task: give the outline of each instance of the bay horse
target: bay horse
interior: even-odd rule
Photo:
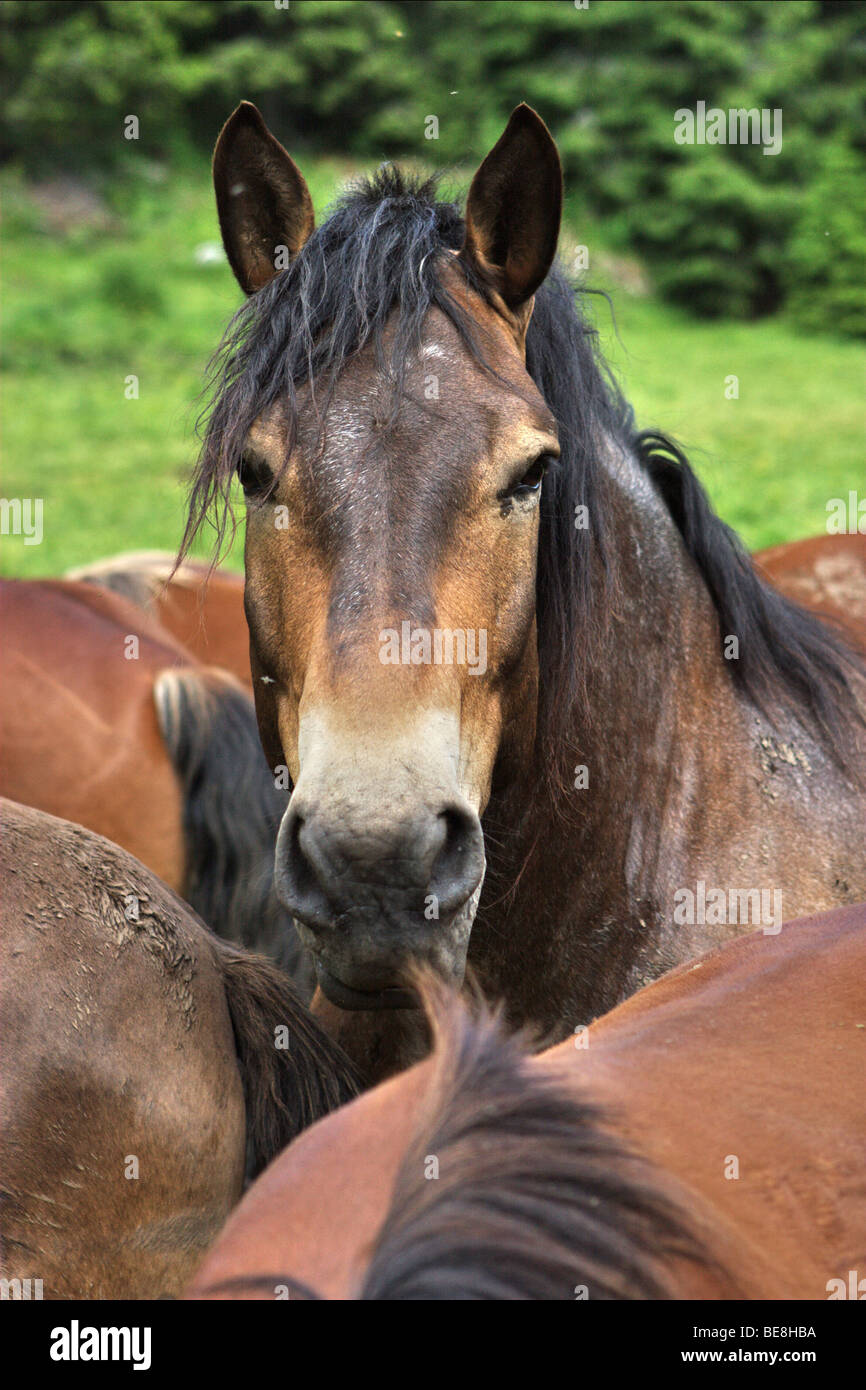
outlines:
[[[71,569],[65,575],[66,579],[99,585],[135,603],[151,615],[200,662],[230,671],[246,688],[250,685],[249,635],[243,605],[244,584],[243,575],[190,558],[178,565],[172,552],[147,551],[124,553]]]
[[[186,546],[208,516],[227,534],[236,476],[246,498],[245,597],[258,725],[269,765],[288,767],[294,789],[277,841],[276,885],[315,961],[319,986],[313,1007],[374,1079],[419,1056],[420,1027],[403,977],[421,963],[458,985],[469,961],[487,997],[504,999],[509,1023],[561,1038],[673,966],[755,925],[748,920],[675,919],[678,899],[701,884],[781,891],[785,919],[866,896],[866,670],[839,635],[761,580],[735,535],[715,515],[683,452],[661,434],[638,430],[631,409],[608,376],[583,304],[555,264],[563,182],[556,145],[538,114],[521,104],[473,178],[464,212],[437,197],[436,186],[388,166],[346,193],[318,228],[304,177],[251,104],[242,103],[219,135],[212,170],[226,255],[246,296],[213,362],[211,407],[192,491]]]
[[[136,859],[102,837],[38,811],[3,800],[0,804],[0,921],[0,1028],[3,1040],[2,1094],[3,1124],[0,1134],[0,1271],[4,1279],[39,1278],[46,1298],[155,1298],[179,1294],[241,1193],[246,1165],[255,1173],[303,1128],[357,1092],[351,1065],[310,1017],[284,973],[274,963],[231,946],[211,933],[187,906]]]
[[[250,684],[249,635],[243,605],[244,577],[231,571],[189,558],[178,565],[172,552],[152,551],[124,553],[66,571],[65,578],[99,584],[125,597],[154,614],[161,625],[200,661],[227,669],[245,684]],[[753,565],[783,594],[808,609],[844,626],[853,645],[866,648],[866,534],[825,534],[780,544],[752,553]]]
[[[0,580],[0,794],[85,826],[112,839],[142,861],[185,898],[218,933],[245,946],[265,951],[310,984],[290,916],[276,898],[273,886],[274,844],[288,794],[277,789],[262,755],[251,697],[228,672],[200,665],[158,622],[119,596],[83,582],[43,580]]]
[[[433,992],[435,1044],[433,1057],[384,1083],[307,1131],[250,1188],[189,1286],[190,1298],[487,1299],[820,1299],[851,1297],[851,1270],[863,1279],[866,1244],[866,904],[787,924],[776,937],[756,932],[671,972],[551,1051],[528,1058],[515,1037],[504,1039],[489,1015],[474,1019],[454,995]]]

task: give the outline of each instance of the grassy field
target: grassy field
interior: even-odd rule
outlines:
[[[3,537],[2,572],[17,575],[45,575],[120,550],[176,547],[183,527],[185,482],[196,448],[194,426],[203,368],[240,296],[216,245],[218,234],[207,168],[197,166],[181,173],[147,167],[97,200],[67,186],[31,191],[9,174],[4,181],[5,206],[4,447],[3,496],[44,499],[44,540],[28,547],[20,536]],[[827,499],[863,486],[862,349],[855,344],[798,336],[780,320],[756,324],[696,323],[658,303],[651,294],[631,292],[615,258],[602,255],[590,264],[590,279],[613,294],[618,334],[604,300],[593,301],[602,340],[643,425],[662,428],[685,444],[718,509],[753,548],[824,530]],[[304,166],[320,212],[351,169],[338,161],[321,160]],[[572,224],[568,231],[598,254],[604,238]],[[725,399],[725,381],[738,377],[739,399]],[[138,399],[126,399],[128,377],[138,377]],[[239,539],[229,563],[242,565]]]

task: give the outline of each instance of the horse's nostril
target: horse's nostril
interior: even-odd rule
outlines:
[[[293,819],[290,827],[289,850],[294,869],[295,878],[299,891],[303,891],[316,884],[316,878],[311,864],[303,848],[301,838],[305,823],[304,816],[296,815]]]
[[[311,839],[311,831],[303,815],[290,806],[284,818],[277,840],[275,883],[281,901],[295,917],[314,928],[326,927],[331,919],[332,906],[321,875],[316,868],[315,857],[308,852],[312,846],[303,842]]]
[[[315,932],[326,932],[337,927],[345,934],[349,921],[358,924],[367,921],[375,935],[418,932],[420,910],[427,924],[441,923],[461,910],[478,886],[484,871],[483,839],[479,820],[471,808],[455,801],[438,810],[422,808],[415,817],[382,824],[371,811],[349,818],[328,816],[319,808],[289,806],[278,836],[275,880],[279,897],[295,918]]]
[[[444,826],[444,840],[433,864],[430,882],[430,891],[436,898],[440,913],[458,911],[471,896],[480,883],[484,869],[483,836],[478,818],[470,808],[453,805],[439,813],[438,819]]]

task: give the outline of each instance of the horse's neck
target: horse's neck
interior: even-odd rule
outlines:
[[[638,463],[624,454],[610,454],[607,465],[604,504],[608,510],[613,591],[600,642],[587,673],[587,713],[574,731],[577,743],[586,750],[588,784],[581,810],[587,837],[618,846],[627,877],[650,870],[646,822],[666,829],[665,856],[673,852],[675,839],[688,833],[693,844],[696,825],[723,775],[731,788],[749,777],[755,712],[738,691],[722,652],[717,614],[710,595],[668,511]]]
[[[739,928],[711,933],[705,924],[673,925],[674,894],[698,881],[745,889],[785,887],[784,917],[834,904],[829,828],[821,824],[828,805],[839,797],[837,778],[813,732],[790,716],[775,729],[740,691],[724,656],[716,608],[666,507],[636,461],[622,455],[607,459],[604,504],[611,538],[614,593],[599,643],[587,665],[587,714],[577,716],[568,740],[575,750],[575,785],[525,819],[519,855],[492,856],[489,900],[507,907],[509,935],[526,938],[526,951],[536,965],[535,983],[496,979],[504,963],[492,932],[488,949],[482,921],[475,941],[480,975],[491,967],[490,989],[520,999],[519,1014],[560,1027],[566,991],[572,1008],[595,1015],[663,971],[737,933]],[[573,969],[579,942],[580,969]]]
[[[626,767],[637,768],[645,752],[640,779],[643,786],[653,765],[664,775],[660,761],[683,743],[692,746],[695,727],[712,728],[711,718],[742,724],[743,703],[721,652],[718,618],[708,590],[668,510],[640,465],[629,455],[611,450],[606,463],[603,497],[612,552],[612,596],[603,626],[602,647],[589,672],[588,737],[601,761],[608,755],[611,737],[640,734],[639,748],[630,737]]]
[[[575,732],[587,748],[586,764],[596,763],[605,793],[587,800],[587,827],[608,821],[605,799],[619,805],[623,833],[630,831],[626,867],[639,859],[651,874],[653,840],[664,859],[694,866],[712,849],[753,832],[753,850],[762,827],[780,825],[822,790],[838,786],[838,770],[828,757],[811,713],[787,706],[781,691],[773,701],[773,723],[754,705],[735,678],[742,633],[721,631],[717,609],[670,513],[637,460],[611,452],[606,469],[616,591],[600,654],[588,672],[588,726]],[[778,781],[779,763],[784,764],[784,783]],[[648,837],[645,822],[659,831]],[[724,819],[709,814],[714,808]]]

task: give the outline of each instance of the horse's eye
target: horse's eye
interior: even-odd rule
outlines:
[[[258,457],[244,454],[239,463],[237,471],[238,477],[245,494],[249,496],[258,495],[266,491],[273,481],[273,474],[267,465]]]
[[[538,492],[543,478],[551,462],[551,455],[543,454],[537,457],[517,483],[508,490],[508,496],[526,496]]]

